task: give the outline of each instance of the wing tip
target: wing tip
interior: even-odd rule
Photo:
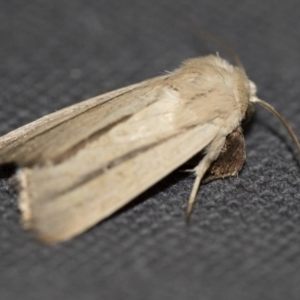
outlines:
[[[37,226],[36,221],[33,214],[33,202],[32,197],[30,193],[30,183],[29,185],[30,169],[28,168],[20,168],[16,173],[11,179],[11,183],[13,184],[17,191],[19,196],[18,205],[19,209],[21,213],[21,220],[20,222],[23,229],[32,231],[34,238],[40,242],[47,245],[53,245],[70,239],[70,234],[63,232],[51,234],[51,230],[47,233]]]
[[[28,174],[30,170],[26,168],[20,168],[16,173],[14,177],[12,177],[11,181],[12,183],[16,188],[18,192],[19,196],[18,206],[20,211],[21,211],[21,223],[23,228],[26,229],[30,229],[31,227],[32,213],[31,202],[31,198],[29,193],[28,182]]]

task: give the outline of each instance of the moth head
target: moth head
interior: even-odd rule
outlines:
[[[250,80],[248,80],[249,86],[249,98],[248,105],[246,110],[245,115],[242,121],[242,125],[243,127],[249,123],[249,122],[252,118],[255,111],[255,107],[253,101],[254,98],[257,98],[256,94],[257,92],[257,88],[255,84]]]

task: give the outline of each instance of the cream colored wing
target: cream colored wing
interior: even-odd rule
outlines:
[[[137,112],[153,102],[157,101],[156,90],[153,86],[167,76],[161,76],[152,79],[95,97],[48,115],[0,137],[0,164],[14,162],[20,165],[27,165],[49,160],[60,155],[77,146],[83,141],[87,139],[97,132],[105,129]],[[132,102],[134,97],[134,106]]]
[[[164,85],[156,91],[160,101],[153,102],[131,116],[90,137],[78,148],[73,148],[65,154],[35,165],[29,168],[22,168],[17,175],[21,185],[21,208],[26,226],[34,230],[40,239],[49,243],[65,240],[84,231],[88,228],[110,215],[159,180],[175,169],[209,144],[220,131],[220,124],[215,122],[218,115],[212,115],[204,120],[199,111],[204,106],[207,98],[200,96],[196,99],[198,103],[198,111],[188,105],[191,100],[181,98],[179,92]]]
[[[18,176],[21,184],[21,208],[24,214],[24,220],[27,224],[27,228],[33,229],[41,240],[48,243],[54,243],[68,239],[84,231],[110,215],[123,206],[139,194],[168,174],[210,143],[218,131],[218,128],[211,124],[197,126],[164,139],[137,149],[129,151],[120,156],[103,163],[103,158],[100,150],[98,162],[97,149],[92,150],[92,156],[89,161],[80,160],[84,157],[88,158],[90,149],[85,149],[62,164],[31,168],[20,169]],[[95,167],[90,168],[91,164]]]

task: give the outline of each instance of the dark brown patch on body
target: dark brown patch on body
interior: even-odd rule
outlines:
[[[202,182],[203,183],[207,183],[214,180],[224,178],[230,176],[234,176],[238,174],[242,167],[246,158],[246,152],[244,138],[241,127],[240,126],[236,129],[226,137],[226,140],[218,158],[214,161],[208,170]]]

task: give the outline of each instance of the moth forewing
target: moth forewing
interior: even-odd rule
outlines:
[[[153,102],[155,98],[153,92],[152,86],[155,85],[166,76],[160,76],[160,77],[148,80],[142,83],[123,88],[97,97],[92,98],[43,117],[38,120],[28,124],[7,134],[0,138],[0,164],[14,162],[23,165],[33,164],[53,160],[53,156],[65,153],[90,137],[95,133],[108,127],[133,114]],[[132,100],[130,96],[133,92],[138,101],[135,105],[131,105]],[[141,91],[141,85],[146,87]],[[147,97],[147,93],[151,94]]]
[[[33,229],[41,240],[50,243],[66,240],[82,232],[110,215],[130,201],[139,194],[184,163],[198,152],[204,150],[205,156],[194,170],[196,178],[189,202],[188,211],[190,212],[203,176],[224,148],[226,137],[237,129],[245,116],[250,100],[254,93],[244,72],[241,68],[233,66],[218,56],[211,55],[186,61],[182,67],[167,75],[162,76],[97,97],[55,113],[14,131],[0,139],[0,163],[17,162],[20,166],[17,176],[20,188],[20,205],[27,228]]]
[[[19,174],[24,183],[25,190],[21,194],[21,202],[25,208],[26,215],[30,217],[26,219],[27,227],[33,229],[41,240],[50,243],[65,240],[80,233],[113,213],[143,191],[165,176],[183,163],[200,149],[209,143],[211,138],[209,133],[203,134],[203,127],[200,125],[169,138],[163,142],[139,150],[139,154],[134,155],[129,159],[120,159],[120,161],[112,161],[112,167],[99,164],[99,168],[86,174],[86,166],[77,166],[78,173],[71,175],[72,179],[68,181],[66,174],[61,174],[69,170],[57,170],[56,166],[47,166],[35,169],[22,169]],[[177,148],[179,143],[185,144],[186,147]],[[193,139],[195,135],[201,136],[201,139]],[[63,179],[67,179],[60,185],[58,181]],[[73,156],[72,163],[77,160]],[[97,159],[93,163],[98,165]],[[29,211],[26,209],[29,202]],[[66,187],[62,186],[65,181]],[[65,164],[67,169],[69,164]]]

